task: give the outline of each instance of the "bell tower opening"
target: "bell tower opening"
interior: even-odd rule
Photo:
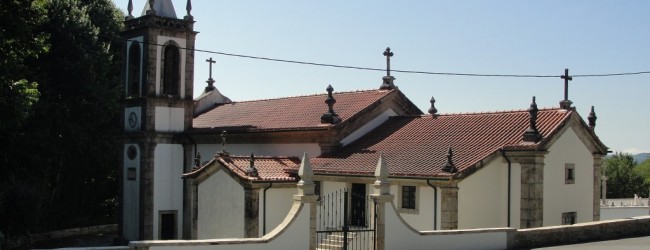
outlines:
[[[180,58],[179,47],[171,43],[165,46],[163,54],[163,72],[162,95],[168,95],[177,96],[179,95],[180,81]]]
[[[141,48],[138,41],[136,41],[131,43],[129,50],[128,67],[128,79],[126,89],[127,87],[127,96],[132,97],[140,97],[141,69]]]

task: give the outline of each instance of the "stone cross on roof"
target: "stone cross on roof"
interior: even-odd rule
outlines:
[[[387,75],[382,78],[382,84],[380,87],[381,90],[391,90],[395,88],[394,82],[395,78],[390,75],[390,59],[394,54],[388,46],[383,53],[383,54],[386,58],[386,62],[387,66],[386,71],[387,71]]]
[[[570,80],[571,82],[573,78],[569,75],[569,69],[565,69],[565,71],[564,75],[561,76],[561,79],[564,79],[564,101],[563,99],[560,103],[561,108],[565,109],[569,109],[570,108],[572,103],[568,98],[568,83]]]
[[[387,67],[387,76],[390,76],[390,56],[391,58],[394,54],[388,46],[383,54],[385,57],[386,55]]]
[[[206,82],[208,83],[208,85],[205,90],[205,92],[208,92],[214,90],[215,88],[213,85],[215,81],[214,80],[212,77],[212,64],[216,63],[217,62],[210,58],[205,61],[208,63],[209,63],[209,78]]]

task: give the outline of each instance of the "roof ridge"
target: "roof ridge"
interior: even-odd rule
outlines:
[[[484,111],[466,112],[450,113],[446,113],[436,114],[436,116],[445,116],[466,115],[477,115],[498,114],[516,113],[523,112],[528,112],[528,110],[526,109],[513,109],[511,110],[506,110]],[[545,108],[540,108],[539,111],[554,111],[566,110],[559,107],[543,107]],[[421,117],[427,117],[432,116],[429,114],[423,114],[425,115],[421,115]],[[569,110],[572,111],[574,110]]]
[[[296,156],[279,156],[261,155],[254,155],[255,159],[277,159],[284,158],[289,159],[293,158],[300,159],[300,157]],[[250,159],[250,155],[230,155],[226,157],[229,158],[245,158]],[[225,156],[221,156],[218,158],[226,158]]]
[[[268,101],[283,100],[296,98],[307,97],[312,97],[324,95],[327,95],[326,91],[325,93],[309,94],[303,95],[289,96],[272,98],[258,99],[239,101],[233,101],[230,103],[223,104],[225,105],[229,104],[246,103],[255,102]],[[349,94],[353,93],[370,92],[389,92],[394,90],[368,89],[366,90],[357,90],[345,91],[338,92],[336,91],[332,93],[334,94]]]

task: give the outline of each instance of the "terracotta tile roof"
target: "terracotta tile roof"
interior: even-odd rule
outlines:
[[[523,141],[523,134],[529,125],[529,115],[526,110],[460,114],[439,115],[435,118],[431,116],[393,117],[384,124],[353,143],[330,155],[312,159],[312,164],[316,173],[367,175],[372,177],[381,152],[387,162],[391,176],[424,177],[450,177],[449,173],[440,171],[446,162],[448,149],[452,147],[454,153],[453,160],[460,173],[504,147],[521,147],[525,148],[536,147],[545,141],[548,136],[561,127],[575,111],[560,109],[543,109],[538,112],[538,129],[545,138],[537,144]]]
[[[226,157],[222,156],[218,156],[202,167],[191,172],[183,175],[184,178],[193,178],[199,175],[215,164],[219,164],[227,168],[233,173],[243,180],[257,182],[277,181],[278,182],[292,182],[298,180],[296,174],[300,164],[300,159],[296,157],[283,157],[255,156],[254,164],[258,173],[258,177],[248,176],[246,172],[250,165],[250,156],[230,156]]]
[[[325,102],[328,94],[319,94],[317,95],[291,97],[275,99],[235,102],[218,106],[194,118],[193,123],[193,128],[236,128],[252,130],[278,130],[329,127],[321,123],[321,116],[329,109]],[[365,91],[343,92],[334,92],[333,95],[336,100],[334,110],[344,122],[367,107],[396,90],[367,90]]]

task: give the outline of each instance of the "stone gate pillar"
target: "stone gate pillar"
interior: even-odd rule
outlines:
[[[294,196],[294,200],[300,202],[309,206],[310,215],[309,238],[309,250],[316,250],[317,246],[317,205],[318,197],[315,193],[315,183],[313,182],[313,178],[314,174],[307,153],[304,153],[300,167],[298,173],[301,179],[297,184],[298,194]]]
[[[376,216],[375,232],[376,250],[385,250],[385,233],[386,229],[385,220],[385,210],[386,204],[393,200],[394,196],[390,194],[390,187],[388,179],[388,169],[386,164],[382,156],[380,156],[375,173],[377,179],[374,184],[375,189],[375,193],[370,195],[376,205],[376,209],[375,218]]]

